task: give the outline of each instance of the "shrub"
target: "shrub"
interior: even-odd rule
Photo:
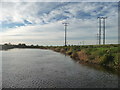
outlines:
[[[95,58],[95,56],[93,55],[89,55],[88,59],[89,57],[89,60],[94,60]]]
[[[120,63],[119,59],[120,57],[120,53],[116,54],[115,53],[114,64],[117,65]]]
[[[78,55],[77,52],[73,52],[71,55],[71,59],[72,58],[77,60],[78,59]]]
[[[56,48],[54,49],[56,52],[60,52],[60,48]]]
[[[66,52],[67,55],[71,55],[73,51],[71,48]]]
[[[105,65],[107,65],[111,62],[113,62],[114,58],[111,54],[105,54],[101,59],[100,64]]]
[[[66,51],[63,47],[60,51],[62,53],[66,53]]]

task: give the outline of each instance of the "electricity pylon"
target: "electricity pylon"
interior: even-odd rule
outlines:
[[[67,34],[67,27],[69,23],[65,22],[61,24],[64,24],[65,28],[65,46],[67,46],[66,42],[68,41],[66,41],[67,39],[66,40]]]

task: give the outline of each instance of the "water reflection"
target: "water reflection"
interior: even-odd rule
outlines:
[[[116,70],[113,68],[111,68],[107,66],[103,66],[96,64],[88,63],[82,62],[84,61],[80,61],[73,59],[72,59],[74,63],[77,63],[83,66],[85,66],[92,69],[98,70],[104,72],[111,73],[109,74],[114,74],[120,76],[120,72],[116,69]],[[66,53],[62,55],[65,55],[65,57],[69,57]]]
[[[93,64],[81,63],[80,64],[88,67],[89,68],[97,70],[104,72],[111,73],[109,74],[114,74],[120,76],[120,72],[119,71],[109,67],[105,66],[97,65]]]

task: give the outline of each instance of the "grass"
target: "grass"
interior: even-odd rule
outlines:
[[[118,68],[120,65],[119,57],[120,55],[119,44],[111,44],[107,45],[90,45],[78,46],[74,45],[65,47],[66,46],[53,46],[47,48],[51,48],[52,47],[53,50],[59,52],[64,53],[68,55],[72,58],[79,61],[83,61],[92,63],[99,64],[105,66],[113,67],[114,68]]]

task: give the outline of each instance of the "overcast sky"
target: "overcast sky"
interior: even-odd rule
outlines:
[[[64,45],[64,26],[61,22],[69,22],[69,24],[67,28],[67,44],[79,44],[83,44],[83,40],[85,45],[86,44],[96,44],[97,42],[98,25],[98,21],[97,17],[100,16],[106,16],[108,17],[106,21],[106,43],[118,43],[118,7],[116,2],[2,2],[0,3],[1,5],[0,10],[2,14],[0,14],[0,37],[2,37],[2,39],[0,43],[7,43],[9,42],[14,44],[23,43],[29,44],[48,45]]]

